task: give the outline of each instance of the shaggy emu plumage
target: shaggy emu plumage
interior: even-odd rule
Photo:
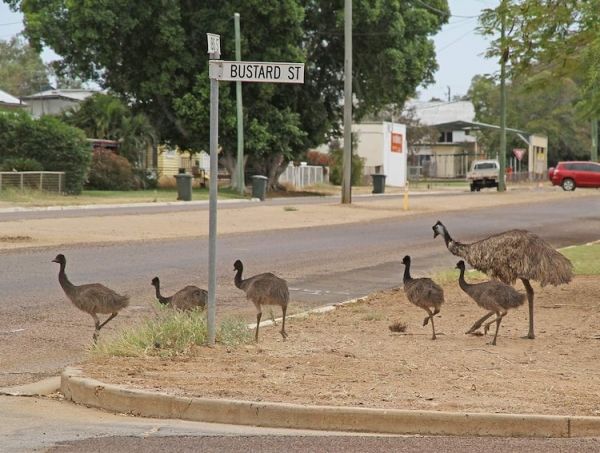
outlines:
[[[509,309],[516,308],[522,305],[525,299],[525,294],[520,293],[511,286],[496,280],[489,281],[473,284],[467,283],[464,278],[465,270],[465,263],[461,259],[456,266],[460,271],[459,285],[463,291],[469,295],[479,306],[489,311],[485,319],[495,313],[497,318],[485,324],[484,331],[486,334],[492,322],[496,322],[496,329],[494,337],[491,344],[496,346],[496,341],[500,324],[503,318],[507,313]],[[469,334],[477,330],[472,327],[465,333]]]
[[[162,296],[160,292],[160,281],[157,276],[152,279],[152,285],[155,287],[156,297],[161,304],[166,305],[178,310],[187,311],[193,310],[199,308],[204,309],[207,302],[208,295],[207,291],[196,286],[190,285],[185,287],[171,296],[167,297]]]
[[[253,302],[256,308],[257,314],[257,321],[255,335],[255,341],[258,341],[259,326],[262,314],[262,305],[276,305],[281,306],[283,315],[282,326],[280,332],[285,341],[288,335],[285,331],[285,323],[287,308],[289,301],[289,292],[287,282],[271,273],[265,273],[256,275],[246,279],[242,279],[243,265],[240,260],[236,260],[234,264],[234,269],[236,272],[234,279],[235,286],[245,292],[247,299]]]
[[[60,254],[52,261],[60,264],[60,269],[58,277],[60,284],[66,295],[77,308],[89,314],[93,317],[95,324],[95,331],[93,335],[94,342],[96,342],[101,328],[114,318],[118,312],[128,306],[129,302],[129,297],[125,295],[120,295],[111,289],[99,283],[86,284],[77,286],[72,284],[68,279],[65,271],[66,263],[66,259],[64,255]],[[100,323],[98,316],[98,314],[111,314],[103,323]]]
[[[534,292],[529,280],[537,281],[543,286],[550,284],[555,286],[570,282],[573,275],[572,265],[570,261],[538,236],[527,231],[515,229],[500,233],[470,244],[464,244],[452,239],[446,227],[439,220],[432,228],[434,232],[434,238],[439,235],[443,235],[447,248],[451,253],[462,258],[474,268],[504,283],[512,285],[517,279],[521,279],[526,289],[529,308],[529,331],[527,337],[531,339],[535,338],[534,331]],[[492,314],[488,314],[473,327],[478,328]]]
[[[436,340],[436,336],[433,317],[440,312],[440,308],[444,300],[443,289],[429,278],[411,278],[410,271],[411,259],[408,255],[403,258],[402,262],[405,266],[403,281],[403,285],[404,291],[409,301],[413,304],[423,309],[428,313],[423,322],[423,326],[427,325],[431,320],[432,332],[432,340]]]

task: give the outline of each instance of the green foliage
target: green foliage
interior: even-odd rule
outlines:
[[[115,140],[120,142],[119,151],[120,155],[124,156],[136,167],[142,166],[144,155],[148,147],[156,144],[156,133],[147,116],[141,113],[134,114],[124,102],[115,96],[97,93],[88,98],[75,109],[68,111],[63,114],[64,121],[83,130],[89,138]]]
[[[0,170],[5,172],[10,171],[42,171],[43,167],[41,163],[34,159],[18,157],[14,157],[3,160],[0,164]]]
[[[128,160],[120,156],[109,150],[94,150],[92,160],[88,176],[88,182],[85,187],[100,190],[128,190],[132,188],[133,180],[133,174],[131,165]]]
[[[173,0],[132,0],[125,3],[93,0],[83,2],[58,0],[42,1],[5,0],[15,9],[22,10],[26,19],[26,34],[39,49],[46,44],[63,57],[62,69],[83,79],[92,79],[126,99],[134,108],[147,114],[163,139],[184,149],[208,149],[209,82],[205,32],[220,33],[222,59],[234,58],[233,12],[241,13],[242,56],[245,61],[294,61],[307,63],[304,85],[270,84],[243,84],[245,151],[250,164],[273,180],[289,159],[294,159],[309,148],[325,142],[329,134],[341,125],[343,89],[343,2],[339,0],[235,0],[182,2]],[[356,118],[390,104],[402,105],[421,83],[431,82],[436,68],[434,46],[431,38],[449,18],[447,0],[354,0],[354,89]],[[235,92],[232,84],[222,83],[220,92],[220,140],[223,162],[230,170],[234,167],[236,143]]]
[[[0,115],[0,142],[2,146],[0,150],[0,161],[9,158],[24,157],[38,161],[46,171],[66,171],[65,182],[65,190],[69,193],[80,193],[87,173],[91,157],[91,151],[82,131],[66,124],[54,117],[46,116],[36,120],[24,113]]]
[[[189,355],[192,351],[193,347],[205,345],[207,340],[207,324],[204,312],[199,310],[188,312],[178,311],[156,304],[157,317],[145,321],[140,325],[126,329],[115,340],[101,341],[93,351],[95,356],[113,356],[136,357],[150,356],[171,357],[181,355]],[[232,347],[252,341],[252,334],[244,321],[238,318],[229,318],[222,321],[217,332],[217,342]]]
[[[335,146],[330,149],[330,182],[335,185],[341,185],[342,179],[343,149],[338,146]],[[351,184],[354,186],[361,185],[364,165],[364,158],[362,158],[353,153],[352,158],[351,173],[352,171]]]
[[[507,123],[508,127],[547,135],[549,140],[549,162],[551,166],[560,160],[588,159],[590,149],[589,122],[577,114],[577,105],[581,98],[581,88],[574,80],[567,78],[555,78],[547,71],[540,71],[534,76],[515,77],[511,83],[507,84]],[[475,120],[485,123],[497,125],[500,115],[500,101],[499,86],[492,77],[477,76],[473,79],[469,92],[469,96],[475,108]],[[480,141],[485,149],[489,150],[493,157],[499,148],[499,131],[486,129],[481,131]],[[521,148],[525,145],[516,134],[508,132],[507,137],[508,149]],[[511,157],[513,153],[509,151],[506,156]]]
[[[0,41],[0,89],[5,91],[14,96],[19,97],[32,94],[43,90],[47,88],[49,84],[46,69],[38,52],[29,46],[29,45],[21,36],[16,36],[7,41]]]

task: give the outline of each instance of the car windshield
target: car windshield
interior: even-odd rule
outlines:
[[[477,164],[474,166],[474,170],[475,170],[496,169],[497,167],[495,163],[491,162],[489,163],[483,163]]]

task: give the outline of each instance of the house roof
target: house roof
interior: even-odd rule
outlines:
[[[413,110],[415,117],[419,120],[421,124],[429,126],[435,126],[456,121],[460,121],[473,122],[475,118],[475,112],[473,104],[469,101],[454,101],[450,102],[438,101],[427,101],[411,100],[406,103],[406,110]]]
[[[491,129],[495,129],[499,130],[500,126],[480,122],[472,121],[462,121],[452,121],[445,123],[440,123],[435,125],[438,129],[455,130],[472,130]],[[523,134],[530,134],[525,131],[512,128],[506,128],[507,131]]]
[[[86,99],[96,93],[101,92],[97,90],[77,89],[51,89],[32,94],[27,96],[23,96],[22,99],[34,100],[43,99],[54,99],[59,98],[68,99],[76,101],[82,101]]]
[[[4,105],[13,106],[22,106],[26,105],[19,99],[15,97],[4,91],[0,90],[0,104]]]

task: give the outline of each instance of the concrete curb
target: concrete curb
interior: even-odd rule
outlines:
[[[131,389],[98,381],[84,376],[81,370],[67,367],[61,377],[61,389],[66,399],[81,404],[110,411],[138,416],[278,428],[306,429],[395,434],[522,437],[587,437],[600,435],[600,417],[554,416],[515,414],[462,413],[325,406],[307,406],[294,404],[215,399],[175,396],[162,393]]]
[[[61,376],[55,376],[37,382],[28,384],[9,387],[0,388],[0,395],[17,396],[44,396],[56,392],[60,389],[61,381]]]

